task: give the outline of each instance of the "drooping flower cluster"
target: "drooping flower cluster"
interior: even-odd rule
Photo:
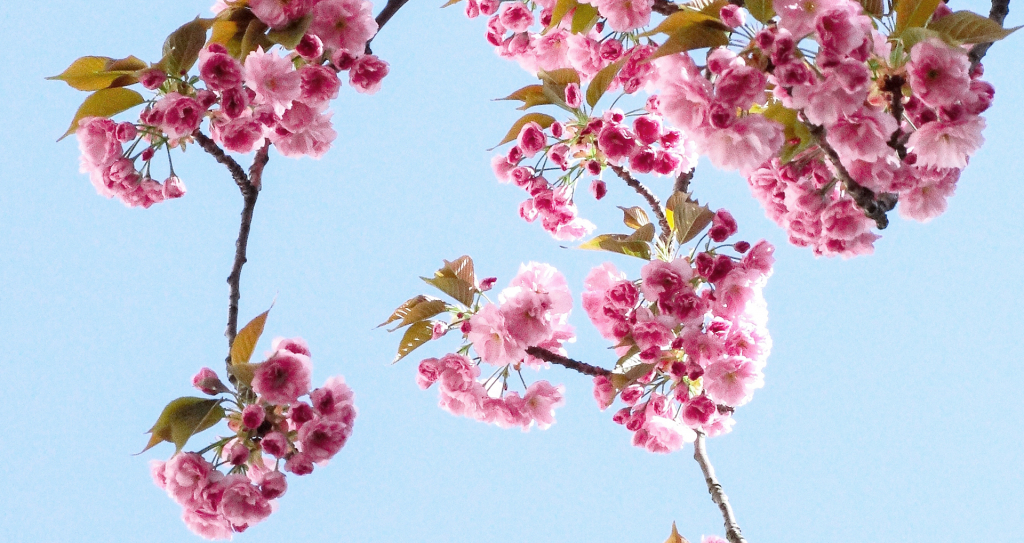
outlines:
[[[597,176],[609,165],[636,174],[678,175],[692,170],[697,154],[706,155],[716,167],[738,171],[749,179],[754,195],[764,203],[770,217],[786,229],[793,244],[810,247],[819,256],[870,254],[877,236],[872,229],[886,227],[886,214],[898,201],[900,216],[925,222],[943,212],[963,168],[983,142],[984,121],[979,115],[991,105],[994,88],[980,79],[982,66],[971,67],[966,48],[946,44],[969,39],[962,30],[947,35],[938,23],[951,12],[942,2],[930,19],[912,24],[930,26],[922,32],[879,32],[894,25],[892,14],[871,15],[855,0],[796,1],[776,0],[771,18],[756,22],[745,10],[729,3],[716,12],[683,6],[647,33],[653,2],[596,1],[577,4],[567,12],[552,2],[498,2],[467,0],[467,16],[488,15],[486,38],[502,57],[513,59],[544,82],[509,95],[529,107],[552,104],[575,113],[573,121],[523,124],[515,146],[502,158],[494,157],[495,172],[501,182],[513,181],[532,195],[519,209],[526,220],[538,219],[558,239],[576,239],[589,232],[589,223],[579,217],[572,196],[581,171]],[[679,136],[659,150],[634,146],[640,131],[630,135],[609,121],[621,112],[588,110],[581,85],[588,83],[587,103],[611,89],[630,95],[643,88],[652,93],[642,114]],[[705,64],[698,67],[686,49],[709,47]],[[541,161],[526,173],[513,169],[542,150]],[[543,179],[548,166],[569,171],[553,184]],[[590,189],[599,199],[607,188],[599,178]],[[598,138],[590,150],[579,137],[593,133]]]
[[[554,409],[562,405],[564,388],[543,380],[527,385],[520,372],[523,366],[539,369],[546,363],[527,352],[533,347],[564,355],[562,345],[575,339],[573,328],[566,322],[572,306],[571,296],[563,275],[550,265],[532,262],[522,266],[507,288],[498,295],[498,302],[481,305],[479,299],[470,307],[440,306],[434,315],[446,309],[453,316],[450,323],[436,320],[429,323],[430,339],[438,339],[456,329],[461,332],[465,343],[458,351],[441,357],[422,360],[418,366],[417,383],[424,390],[437,383],[440,391],[440,406],[455,415],[468,417],[504,428],[519,427],[526,431],[534,424],[543,430],[554,423]],[[525,389],[523,393],[508,390],[509,378],[514,371]],[[483,363],[498,368],[487,380],[479,380]],[[492,287],[495,279],[489,278],[476,288],[481,294]],[[469,357],[470,347],[476,353],[474,359]]]
[[[340,72],[347,71],[349,83],[358,93],[375,94],[388,72],[388,64],[372,54],[365,54],[366,44],[378,30],[370,3],[362,0],[310,0],[296,1],[264,0],[240,4],[219,2],[214,8],[217,17],[208,24],[197,19],[172,35],[177,41],[192,40],[178,48],[197,47],[198,76],[188,77],[187,68],[176,74],[166,60],[131,72],[131,77],[147,89],[156,91],[156,96],[148,100],[136,123],[121,123],[110,127],[94,118],[82,119],[78,129],[83,154],[82,167],[102,195],[117,196],[128,205],[147,207],[164,199],[182,196],[185,188],[171,170],[170,180],[162,185],[149,178],[150,161],[161,148],[183,147],[195,140],[193,134],[208,118],[210,137],[227,151],[246,154],[272,144],[284,157],[322,157],[336,137],[328,107],[341,88]],[[244,30],[261,22],[270,30],[255,37],[228,34],[217,25]],[[273,32],[285,33],[306,18],[310,20],[307,32],[295,43]],[[133,142],[127,151],[113,153],[113,145]],[[276,38],[294,47],[271,50]],[[242,50],[238,42],[254,44],[251,50]],[[210,41],[206,43],[206,31],[215,28]],[[132,154],[142,143],[148,144],[137,154]],[[144,165],[136,170],[135,162],[141,158]]]
[[[220,439],[199,452],[179,452],[166,462],[154,460],[152,467],[153,481],[183,507],[183,520],[191,531],[208,539],[230,539],[233,532],[241,532],[266,518],[276,508],[275,501],[287,491],[286,471],[300,476],[312,473],[316,465],[324,465],[343,448],[351,434],[356,413],[351,390],[340,376],[330,377],[322,387],[311,390],[311,365],[309,348],[301,338],[287,339],[277,338],[265,362],[233,366],[236,379],[243,381],[239,393],[232,393],[208,367],[193,376],[193,386],[209,395],[231,394],[218,402],[207,400],[211,405],[230,404],[231,409],[211,408],[209,413],[222,412],[234,434]],[[203,457],[207,452],[213,455],[212,462]],[[306,395],[309,401],[299,400]]]
[[[613,420],[633,432],[633,444],[653,452],[671,452],[694,440],[698,431],[712,436],[731,431],[733,410],[751,400],[754,390],[763,386],[763,371],[772,344],[766,328],[767,312],[761,291],[772,270],[774,248],[768,242],[721,244],[736,232],[736,223],[728,212],[721,209],[715,214],[704,251],[669,261],[653,260],[642,268],[640,281],[630,280],[610,263],[594,268],[586,279],[582,306],[603,337],[612,341],[621,357],[614,374],[594,378],[594,395],[602,410],[613,404],[616,395],[626,406],[615,413]],[[740,258],[723,253],[728,247],[744,255]]]

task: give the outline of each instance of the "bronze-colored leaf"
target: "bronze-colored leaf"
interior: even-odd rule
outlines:
[[[971,44],[993,42],[1000,40],[1022,27],[1004,28],[998,23],[988,18],[969,11],[957,11],[942,18],[928,25],[928,29],[933,30],[959,43]]]
[[[866,14],[876,18],[879,18],[883,16],[886,2],[882,0],[859,0]]]
[[[623,66],[626,59],[624,58],[610,64],[598,72],[591,81],[587,89],[586,96],[587,102],[591,107],[595,106],[607,90]]]
[[[718,14],[710,15],[684,6],[683,8],[670,15],[663,20],[653,29],[640,36],[649,36],[660,33],[671,35],[686,27],[709,21],[716,22],[720,22]]]
[[[626,226],[635,229],[639,228],[650,223],[649,217],[643,209],[637,206],[626,208],[627,207],[618,206],[624,213],[623,221]]]
[[[937,7],[941,0],[895,0],[896,24],[892,36],[900,36],[907,28],[921,27],[925,26]]]
[[[443,312],[447,309],[447,305],[443,300],[437,299],[433,299],[414,306],[402,319],[400,323],[393,329],[388,331],[393,331],[410,324],[431,318]]]
[[[408,328],[403,336],[398,349],[397,354],[392,363],[396,363],[400,360],[432,338],[432,325],[430,321],[420,321],[415,323]]]
[[[420,278],[439,289],[464,305],[468,307],[472,305],[474,295],[477,291],[475,274],[472,259],[466,254],[451,262],[444,260],[444,266],[435,273],[433,278]]]
[[[525,125],[531,122],[535,122],[543,128],[547,128],[557,120],[550,115],[539,113],[527,113],[515,122],[501,142],[494,147],[488,150],[492,150],[506,143],[516,140],[520,132]]]
[[[700,206],[697,202],[690,200],[688,193],[676,192],[669,199],[665,206],[672,211],[674,233],[679,243],[685,243],[697,237],[712,221],[714,214],[707,206]]]
[[[650,223],[638,227],[634,233],[629,236],[629,241],[635,241],[652,242],[655,236],[655,225]]]
[[[456,4],[460,2],[462,0],[448,0],[448,1],[440,7],[444,8],[449,7]]]
[[[563,88],[570,83],[580,83],[580,76],[578,72],[571,68],[563,68],[550,71],[538,70],[537,77],[546,83]]]
[[[97,91],[87,97],[77,111],[67,131],[60,137],[58,141],[77,131],[79,121],[84,118],[93,116],[100,117],[110,117],[127,110],[145,101],[141,94],[133,90],[124,88],[105,88]]]
[[[206,33],[213,20],[205,20],[198,18],[184,24],[169,35],[164,43],[162,52],[163,56],[159,64],[170,74],[184,74],[188,72],[198,59],[200,52],[206,43]]]
[[[641,363],[631,368],[624,373],[612,373],[610,379],[617,391],[622,389],[632,384],[649,373],[655,368],[656,364],[648,363]]]
[[[313,19],[313,14],[309,14],[296,20],[281,29],[271,29],[266,35],[268,40],[273,43],[278,44],[288,49],[293,49],[298,45],[302,38],[306,33]]]
[[[716,21],[704,21],[683,27],[669,36],[645,62],[650,62],[658,58],[696,49],[710,48],[728,45],[729,41],[728,34],[729,29],[723,23]]]
[[[230,352],[231,361],[232,365],[244,363],[248,363],[263,332],[270,308],[254,318],[239,331],[231,345]]]
[[[553,28],[557,26],[567,14],[579,4],[576,0],[557,0],[553,8],[550,22],[547,26],[541,33],[545,34]]]
[[[173,443],[176,447],[176,452],[181,450],[191,436],[213,426],[225,416],[225,410],[220,406],[221,400],[192,397],[182,397],[174,400],[165,407],[155,424],[147,433],[151,433],[151,438],[141,453],[164,441]]]
[[[105,68],[106,71],[121,72],[133,72],[147,68],[148,64],[135,56],[129,55],[130,56],[120,59],[116,59],[109,61]]]
[[[775,15],[775,13],[772,0],[745,0],[744,6],[751,15],[757,20],[763,24],[767,24]]]
[[[377,326],[379,328],[391,323],[392,322],[403,319],[409,312],[412,308],[421,303],[434,299],[434,298],[424,295],[418,295],[406,301],[395,310],[387,320]]]
[[[578,248],[590,250],[602,250],[632,256],[646,260],[651,260],[651,249],[649,243],[641,240],[633,239],[629,236],[618,234],[604,234],[596,237],[581,244]]]
[[[250,20],[241,39],[240,46],[239,60],[243,62],[248,55],[260,48],[265,51],[272,45],[265,33],[269,27],[257,18]]]
[[[596,7],[589,4],[578,4],[574,12],[570,31],[574,34],[584,34],[590,31],[599,19],[600,15]]]
[[[234,364],[227,368],[228,373],[236,378],[240,382],[246,386],[250,387],[256,371],[262,366],[263,362],[254,364],[244,363]]]
[[[553,103],[549,96],[545,93],[543,85],[535,84],[537,85],[529,85],[518,90],[506,97],[497,100],[519,100],[523,102],[523,105],[516,109],[525,110],[534,106],[551,104]]]
[[[681,536],[677,530],[675,522],[673,522],[672,527],[671,533],[669,537],[664,543],[689,543],[688,540]]]

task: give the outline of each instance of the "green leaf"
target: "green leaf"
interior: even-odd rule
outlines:
[[[866,14],[876,18],[880,18],[884,15],[885,3],[883,0],[859,0]]]
[[[175,444],[177,453],[183,448],[191,436],[213,426],[226,416],[224,409],[220,406],[221,400],[192,397],[183,397],[171,401],[163,410],[155,424],[147,433],[151,433],[151,438],[141,453],[164,441]]]
[[[528,113],[516,121],[511,128],[502,141],[494,147],[492,147],[489,151],[511,141],[516,140],[520,132],[525,125],[531,122],[535,122],[543,128],[547,128],[557,120],[550,115],[539,113]]]
[[[649,217],[643,209],[637,206],[628,208],[620,206],[617,207],[624,212],[623,223],[634,230],[650,223]]]
[[[109,57],[93,56],[86,56],[75,60],[65,71],[58,75],[46,78],[46,79],[63,81],[73,88],[85,91],[92,91],[115,87],[125,86],[136,83],[138,80],[134,75],[136,71],[147,67],[146,63],[133,56],[115,60]]]
[[[1021,27],[1016,27],[1008,29],[1004,28],[998,23],[988,18],[969,11],[957,11],[929,24],[928,29],[933,30],[946,37],[956,42],[970,44],[994,42],[1003,39]]]
[[[587,89],[586,98],[588,103],[591,107],[595,106],[609,87],[624,64],[626,59],[623,58],[607,66],[598,72],[591,81]]]
[[[265,33],[269,27],[264,23],[258,19],[254,18],[249,22],[240,42],[240,47],[239,60],[243,62],[248,55],[250,53],[261,47],[265,50],[269,48],[272,44],[267,38]]]
[[[230,351],[231,363],[235,365],[249,362],[256,345],[262,334],[270,310],[270,308],[253,319],[240,330],[232,343]]]
[[[719,18],[717,14],[712,16],[693,9],[683,8],[667,17],[663,20],[653,29],[641,35],[642,37],[649,36],[660,33],[671,35],[686,27],[693,26],[705,22],[719,22]]]
[[[667,201],[666,206],[672,213],[673,229],[679,243],[685,243],[697,237],[712,221],[714,214],[707,206],[700,206],[698,202],[691,200],[688,193],[676,192]]]
[[[472,259],[465,255],[451,262],[446,261],[443,267],[435,273],[434,278],[420,278],[439,289],[467,307],[472,305],[474,295],[477,291]]]
[[[590,4],[578,4],[574,12],[571,27],[571,32],[575,34],[586,34],[595,25],[599,18],[599,13],[597,9]]]
[[[646,260],[651,260],[651,252],[649,243],[638,239],[634,239],[630,236],[618,234],[604,234],[596,237],[581,244],[578,248],[589,250],[602,250],[625,255],[632,256]]]
[[[432,323],[429,321],[418,321],[408,328],[403,336],[399,346],[397,354],[392,363],[396,363],[400,360],[432,338]]]
[[[271,29],[266,35],[268,40],[273,43],[281,45],[287,49],[294,49],[299,43],[307,31],[313,19],[312,13],[307,15],[280,29]]]
[[[540,34],[546,34],[548,31],[557,26],[572,9],[579,5],[577,0],[557,0],[553,8],[550,22]]]
[[[705,21],[684,27],[669,36],[645,62],[650,62],[658,58],[696,49],[709,48],[729,45],[728,27],[717,21]]]
[[[621,390],[643,377],[652,371],[656,365],[649,363],[641,363],[631,368],[624,373],[611,373],[610,380],[617,390]]]
[[[753,18],[766,25],[775,15],[775,13],[772,0],[745,0],[744,6]]]
[[[951,43],[949,38],[930,28],[915,27],[909,28],[902,33],[900,40],[906,51],[911,50],[916,44],[931,38],[939,39],[947,42],[947,45],[956,46],[955,42]]]
[[[198,59],[200,53],[206,42],[206,34],[211,22],[198,18],[183,25],[170,34],[165,40],[162,51],[163,57],[159,64],[170,74],[179,74],[183,75],[188,72]]]
[[[78,128],[78,124],[81,119],[92,116],[101,117],[110,117],[127,110],[145,101],[141,94],[131,89],[119,88],[110,88],[97,91],[87,97],[77,111],[68,130],[60,137],[58,141],[76,132]]]
[[[762,113],[764,117],[779,123],[784,127],[785,142],[780,154],[780,159],[784,165],[814,142],[806,125],[800,121],[796,111],[785,107],[780,102],[772,101]]]
[[[229,366],[227,370],[229,374],[234,376],[240,382],[250,388],[255,373],[263,363],[263,362],[255,364],[245,363],[240,363]]]
[[[896,22],[895,29],[893,33],[894,36],[901,36],[906,29],[917,27],[924,27],[936,9],[941,0],[895,0]]]
[[[506,97],[497,100],[519,100],[523,102],[523,105],[516,109],[525,110],[534,106],[551,104],[553,103],[544,90],[544,85],[529,85],[518,90]]]

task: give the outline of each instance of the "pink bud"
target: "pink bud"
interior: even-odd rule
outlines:
[[[490,277],[483,279],[480,283],[480,290],[484,292],[488,291],[492,289],[497,280],[497,277]]]
[[[260,485],[260,491],[264,498],[269,500],[278,498],[284,495],[287,489],[287,482],[284,474],[276,471],[265,474]]]
[[[142,152],[141,157],[144,162],[147,162],[151,160],[155,154],[155,150],[153,147],[149,147]]]
[[[440,339],[446,333],[448,328],[447,324],[442,321],[434,321],[432,327],[432,335],[431,339],[434,340]]]
[[[236,466],[244,464],[248,459],[250,452],[248,448],[240,442],[236,441],[226,450],[226,460],[231,464]]]
[[[257,405],[249,405],[242,411],[242,422],[245,427],[249,429],[256,429],[265,421],[265,409]]]
[[[596,179],[592,181],[590,187],[590,191],[596,200],[602,199],[607,193],[607,187],[604,181]]]
[[[569,107],[574,109],[579,108],[582,102],[582,95],[579,84],[575,83],[569,83],[565,89],[565,99],[566,103]]]
[[[282,458],[287,454],[289,447],[289,443],[287,438],[283,433],[275,431],[268,434],[262,438],[261,443],[262,450],[267,454],[278,458]]]
[[[192,377],[192,383],[195,388],[209,395],[214,395],[223,392],[227,392],[228,390],[219,379],[214,371],[209,368],[205,367]]]
[[[176,176],[171,176],[164,181],[163,188],[163,195],[165,199],[172,199],[181,197],[187,192],[184,183]]]
[[[743,241],[739,241],[734,244],[734,248],[738,253],[742,254],[749,250],[750,246],[750,243]]]
[[[285,465],[285,469],[297,475],[302,476],[307,475],[313,472],[314,466],[311,460],[306,456],[301,453],[297,453],[288,459]]]
[[[152,68],[141,71],[139,79],[143,87],[149,90],[154,90],[160,87],[167,80],[167,75],[163,70]]]
[[[322,56],[324,51],[322,42],[319,37],[313,34],[306,34],[300,41],[295,50],[301,57],[307,60],[313,60],[318,59]]]
[[[732,4],[728,4],[720,9],[720,16],[723,23],[731,28],[736,28],[742,26],[745,22],[745,16],[738,6]]]

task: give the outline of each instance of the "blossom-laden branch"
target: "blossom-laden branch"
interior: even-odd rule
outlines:
[[[842,183],[844,188],[867,217],[875,221],[877,228],[884,229],[888,226],[888,220],[887,213],[896,207],[898,199],[896,194],[884,193],[876,196],[874,191],[856,182],[842,163],[836,150],[827,141],[825,127],[807,123],[811,134],[816,140],[817,144],[827,156],[837,176]]]
[[[704,432],[698,432],[694,445],[694,458],[700,466],[713,501],[720,509],[723,517],[727,540],[731,543],[746,543],[726,495],[722,486],[718,481],[713,467],[707,455],[705,443],[705,436]]]
[[[989,16],[990,19],[998,23],[1002,26],[1009,12],[1009,4],[1010,0],[992,0],[992,4]],[[971,72],[978,65],[986,54],[988,50],[993,44],[993,42],[975,44],[970,50],[968,56],[971,63]]]
[[[526,349],[527,354],[551,363],[557,364],[585,375],[595,376],[609,376],[612,372],[608,370],[582,362],[571,359],[560,355],[543,348],[532,346]]]
[[[624,169],[613,164],[608,165],[617,175],[639,194],[646,199],[650,207],[657,218],[662,231],[661,238],[662,243],[666,246],[671,238],[671,228],[666,217],[659,199],[645,186]]]

